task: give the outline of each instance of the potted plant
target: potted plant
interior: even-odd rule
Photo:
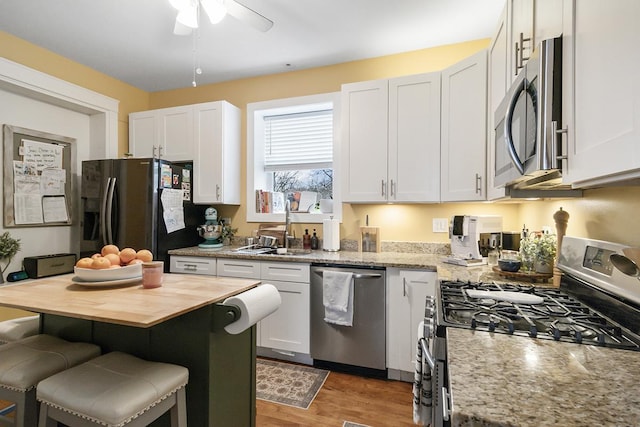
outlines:
[[[20,240],[12,238],[9,232],[5,232],[0,235],[0,262],[6,262],[6,264],[3,268],[0,263],[0,283],[4,283],[4,273],[8,267],[10,263],[13,258],[21,248]]]
[[[221,222],[222,228],[221,235],[220,237],[223,243],[223,245],[230,245],[233,241],[234,236],[238,229],[236,228],[232,228],[231,225],[224,222]]]
[[[552,273],[556,254],[557,242],[557,235],[548,233],[530,233],[526,238],[521,241],[520,252],[523,269],[530,271],[534,271],[538,273]]]

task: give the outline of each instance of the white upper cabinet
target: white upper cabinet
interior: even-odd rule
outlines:
[[[130,152],[136,157],[154,157],[172,161],[194,161],[193,185],[193,202],[197,204],[240,204],[240,109],[225,101],[216,101],[184,106],[132,113],[129,117],[129,138]]]
[[[129,114],[129,148],[134,157],[154,157],[172,161],[185,161],[193,159],[193,109],[189,106],[174,107],[133,113]]]
[[[351,202],[437,202],[439,198],[439,175],[440,73],[428,73],[385,80],[368,81],[342,85],[342,114],[343,126],[342,153],[343,201]]]
[[[563,32],[563,1],[559,0],[535,0],[534,9],[534,33],[536,45],[540,43],[542,40],[554,38],[561,36]]]
[[[519,71],[530,56],[535,46],[536,40],[534,32],[534,0],[510,0],[508,3],[510,18],[509,36],[511,41],[511,63],[510,82],[514,80]]]
[[[385,202],[387,198],[387,185],[388,109],[388,80],[369,81],[342,85],[342,157],[341,161],[343,182],[342,195],[344,202]]]
[[[225,101],[218,101],[194,105],[195,132],[194,157],[194,179],[193,202],[197,204],[240,204],[240,109]]]
[[[488,50],[488,81],[487,142],[487,200],[493,200],[505,197],[506,192],[504,187],[497,188],[494,184],[495,166],[495,118],[494,114],[496,109],[506,94],[508,88],[509,62],[509,42],[508,33],[507,10],[506,5],[500,18],[496,31]]]
[[[487,52],[484,50],[455,64],[442,72],[441,146],[441,201],[470,201],[485,200],[486,177],[487,97]]]
[[[640,3],[636,0],[617,0],[613,2],[606,2],[591,0],[572,1],[566,0],[564,4],[563,23],[563,121],[568,130],[569,159],[563,165],[563,170],[567,170],[565,181],[576,187],[583,187],[614,183],[640,177],[640,87],[637,83],[636,73],[640,66],[640,32],[638,28],[640,13]]]

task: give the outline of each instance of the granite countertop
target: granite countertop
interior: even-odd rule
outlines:
[[[297,251],[292,254],[279,255],[275,254],[254,254],[240,253],[233,247],[225,247],[217,251],[203,250],[196,246],[186,248],[170,250],[168,254],[178,256],[191,256],[238,259],[246,259],[260,261],[296,262],[309,263],[329,263],[360,266],[393,267],[397,268],[420,269],[430,271],[438,271],[438,279],[455,279],[467,281],[481,281],[485,282],[502,281],[514,282],[514,280],[508,280],[495,273],[488,265],[467,267],[444,263],[445,255],[440,253],[394,252],[366,253],[355,251],[345,251],[331,252],[316,250],[305,253]]]
[[[637,391],[640,383],[640,352],[605,348],[589,345],[567,343],[457,328],[447,328],[449,374],[452,397],[452,426],[518,426],[522,427],[561,426],[623,426],[640,425],[640,395]]]

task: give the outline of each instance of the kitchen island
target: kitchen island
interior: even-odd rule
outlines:
[[[190,426],[227,426],[234,425],[255,426],[255,325],[238,335],[231,335],[224,331],[226,308],[217,304],[228,298],[255,287],[260,282],[251,280],[175,274],[165,274],[163,287],[145,290],[139,283],[110,287],[77,285],[72,282],[72,274],[19,283],[0,287],[0,305],[41,313],[41,332],[73,341],[93,342],[101,346],[103,352],[122,351],[148,360],[179,364],[189,369],[189,382],[186,388],[188,422]],[[168,413],[152,425],[169,425]]]
[[[561,426],[640,426],[640,394],[637,389],[640,382],[640,352],[523,337],[457,328],[447,328],[447,350],[452,399],[452,427],[481,426],[485,427],[512,426],[526,427]]]

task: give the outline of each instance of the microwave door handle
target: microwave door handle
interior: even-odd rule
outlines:
[[[519,95],[524,91],[527,85],[526,79],[524,79],[522,83],[518,85],[512,96],[507,109],[504,126],[505,139],[509,155],[513,164],[517,168],[521,175],[524,175],[524,165],[517,153],[514,144],[512,134],[512,119]]]

